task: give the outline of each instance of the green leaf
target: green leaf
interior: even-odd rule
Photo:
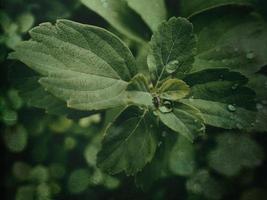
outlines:
[[[223,133],[216,137],[217,147],[209,153],[208,159],[210,167],[211,167],[218,172],[224,175],[229,176],[237,175],[243,168],[253,168],[258,166],[262,163],[264,155],[262,150],[260,146],[253,140],[247,135],[242,134],[228,133]]]
[[[151,50],[150,54],[148,57],[148,63],[149,69],[152,74],[152,78],[156,85],[164,78],[169,75],[167,66],[174,62],[180,64],[175,71],[175,73],[183,74],[187,72],[191,69],[191,65],[193,61],[194,54],[196,42],[196,38],[193,34],[193,26],[189,21],[184,18],[178,18],[172,17],[169,21],[162,23],[152,37],[150,44]]]
[[[179,133],[191,141],[192,141],[198,136],[202,134],[205,130],[201,113],[195,108],[194,107],[179,103],[175,103],[173,107],[173,108],[172,112],[167,113],[163,113],[159,111],[156,112],[159,118],[163,124],[164,124],[172,130],[178,133]]]
[[[3,136],[4,140],[6,146],[9,151],[15,153],[19,153],[23,151],[26,147],[28,142],[28,134],[26,130],[23,126],[18,126],[11,129],[7,129],[4,134]]]
[[[224,68],[226,67],[242,73],[248,75],[252,74],[260,70],[263,66],[267,64],[267,58],[263,52],[267,52],[267,26],[265,22],[257,16],[250,14],[247,10],[225,9],[218,9],[196,16],[191,19],[194,25],[198,38],[198,52],[194,62],[192,71],[198,71],[209,68]]]
[[[164,0],[152,0],[148,1],[138,0],[126,0],[128,3],[129,7],[136,11],[142,18],[150,28],[152,31],[156,31],[156,30],[158,26],[162,21],[166,20],[167,16],[167,12]]]
[[[137,74],[130,82],[127,88],[127,92],[125,92],[126,98],[127,100],[127,104],[133,105],[137,105],[142,106],[147,108],[151,108],[154,106],[153,103],[152,98],[153,98],[150,92],[149,86],[148,82],[146,78],[143,74]]]
[[[27,105],[42,109],[44,109],[46,113],[50,114],[57,115],[65,116],[69,118],[79,118],[93,114],[92,112],[84,111],[80,111],[68,108],[65,102],[57,98],[46,91],[44,89],[37,81],[42,77],[36,73],[28,68],[20,65],[15,65],[11,67],[9,74],[12,83],[16,89],[18,89],[20,95],[27,104]]]
[[[185,138],[180,136],[179,136],[177,141],[170,153],[169,160],[169,167],[172,172],[177,175],[184,176],[188,176],[195,172],[196,167],[195,152],[193,143],[192,143]]]
[[[124,171],[129,175],[133,175],[140,171],[145,165],[151,161],[153,157],[156,150],[156,142],[154,134],[155,129],[153,124],[150,120],[147,114],[147,111],[143,111],[136,107],[132,106],[125,109],[114,122],[114,123],[109,126],[105,134],[104,138],[102,142],[102,148],[98,155],[97,162],[99,168],[111,174],[115,174]]]
[[[81,0],[82,3],[93,11],[100,15],[102,17],[112,26],[118,31],[123,34],[129,37],[129,38],[142,43],[146,37],[146,34],[150,35],[150,32],[147,26],[145,25],[140,16],[137,15],[133,10],[129,8],[126,1],[124,0]]]
[[[228,129],[236,128],[241,129],[245,129],[251,126],[251,125],[255,120],[256,109],[255,108],[255,93],[250,89],[244,86],[248,81],[246,77],[237,72],[232,72],[227,69],[209,69],[198,72],[190,74],[184,79],[190,86],[191,92],[191,97],[188,99],[182,99],[181,102],[191,105],[195,107],[200,110],[203,115],[206,124],[208,124],[217,127]]]
[[[206,100],[198,99],[194,99],[190,98],[192,99],[185,99],[181,100],[181,102],[193,106],[199,110],[204,118],[205,124],[226,129],[246,129],[252,126],[252,122],[253,124],[255,120],[255,112],[230,104],[223,103]]]
[[[255,110],[255,92],[249,88],[244,85],[248,82],[248,79],[239,73],[237,72],[232,72],[227,69],[210,69],[190,74],[183,80],[190,85],[191,93],[191,98],[198,99],[207,100],[217,102],[226,103],[239,107],[246,108],[250,110]]]
[[[170,130],[170,132],[163,131],[160,129],[156,132],[160,134],[158,134],[158,147],[154,157],[152,161],[146,165],[144,169],[139,173],[136,175],[135,179],[136,185],[140,187],[144,190],[150,189],[154,184],[156,181],[170,176],[171,174],[169,168],[169,159],[171,151],[177,139],[177,135],[173,134]]]
[[[159,92],[161,98],[166,99],[173,101],[178,101],[178,100],[183,98],[189,94],[190,89],[189,87],[184,81],[176,79],[169,79],[163,83],[160,87],[158,92]]]
[[[19,27],[19,31],[22,33],[24,33],[28,31],[34,24],[35,19],[33,15],[31,13],[27,12],[25,12],[18,16],[17,21]]]
[[[254,2],[254,0],[189,0],[191,1],[185,0],[181,0],[180,3],[180,7],[181,13],[182,15],[187,17],[190,16],[195,15],[202,12],[218,7],[230,5],[251,5],[250,3]]]
[[[84,110],[98,110],[118,106],[126,103],[122,100],[126,98],[124,92],[128,84],[127,82],[136,74],[135,61],[130,51],[117,37],[103,29],[92,26],[85,25],[66,20],[58,20],[56,24],[44,23],[30,31],[32,40],[24,42],[16,48],[15,52],[11,53],[10,57],[14,59],[18,59],[40,74],[45,77],[40,79],[40,83],[51,93],[55,96],[63,100],[67,101],[69,107]]]
[[[186,181],[186,187],[188,191],[202,196],[206,198],[204,199],[210,199],[217,200],[222,199],[222,197],[224,193],[225,192],[222,184],[218,180],[211,176],[209,172],[206,170],[200,170],[195,174],[192,177]]]

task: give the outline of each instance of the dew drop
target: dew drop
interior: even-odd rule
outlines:
[[[259,111],[263,109],[264,108],[262,104],[258,103],[256,105],[257,110]]]
[[[170,62],[166,65],[166,72],[170,74],[175,72],[179,66],[179,61],[178,60],[174,60]]]
[[[241,124],[237,123],[236,126],[238,129],[243,129],[243,126]]]
[[[108,8],[108,4],[107,0],[101,0],[102,5],[104,8]]]
[[[192,102],[194,101],[194,96],[190,96],[192,97],[189,97],[189,101]]]
[[[256,55],[252,52],[248,52],[246,55],[246,58],[249,59],[253,59],[255,56]]]
[[[164,100],[161,106],[160,105],[158,109],[163,113],[167,113],[172,112],[173,108],[173,103],[172,102],[168,100]]]
[[[227,106],[227,107],[230,112],[235,112],[236,110],[235,106],[230,104]]]
[[[222,62],[225,64],[227,64],[227,59],[223,59]]]
[[[164,131],[162,133],[162,137],[166,137],[167,133],[168,132]]]
[[[239,84],[235,83],[236,84],[233,84],[231,88],[234,90],[236,90],[238,88]]]
[[[158,147],[160,147],[162,145],[162,141],[159,141],[158,143]]]

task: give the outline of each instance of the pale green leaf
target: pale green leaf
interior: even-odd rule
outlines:
[[[164,124],[172,130],[178,133],[179,133],[191,141],[192,141],[197,137],[202,134],[205,130],[201,113],[195,108],[194,107],[179,103],[174,103],[172,112],[164,113],[157,111],[157,114],[163,124]]]
[[[58,20],[56,24],[44,23],[30,31],[32,40],[21,43],[11,55],[11,58],[18,59],[40,74],[45,77],[40,79],[40,83],[44,86],[44,88],[60,99],[67,101],[69,107],[84,110],[98,110],[118,106],[126,103],[122,101],[126,98],[124,93],[129,81],[136,73],[135,62],[133,57],[130,51],[117,37],[103,29],[92,26],[85,25],[66,20]]]
[[[251,5],[252,2],[254,2],[254,0],[189,0],[180,0],[180,6],[181,14],[186,17],[194,15],[211,9],[223,6],[232,5]]]
[[[192,71],[198,71],[209,68],[224,68],[226,67],[242,73],[248,75],[252,74],[260,70],[263,66],[267,64],[267,59],[264,52],[267,52],[267,27],[265,22],[257,16],[251,14],[247,11],[230,9],[219,9],[221,10],[210,11],[196,16],[191,19],[195,27],[195,31],[198,36],[198,52],[194,62]]]
[[[169,167],[172,172],[177,175],[183,176],[187,176],[193,174],[196,168],[195,152],[194,148],[194,144],[187,140],[186,138],[179,136],[177,141],[170,153],[169,160]]]
[[[230,133],[223,133],[216,137],[217,144],[216,149],[212,150],[209,154],[208,159],[210,167],[211,167],[218,172],[224,175],[229,176],[238,175],[242,168],[253,168],[258,166],[262,163],[263,159],[263,152],[260,146],[253,140],[247,135],[242,134]]]
[[[105,134],[104,138],[102,142],[102,148],[98,155],[97,162],[99,168],[111,174],[115,174],[124,171],[129,175],[133,175],[142,170],[143,167],[152,160],[157,146],[154,133],[155,131],[154,126],[150,119],[149,119],[147,111],[143,111],[136,107],[132,106],[125,109],[115,121],[108,128]]]
[[[173,17],[169,21],[162,23],[152,37],[150,44],[151,50],[150,54],[148,57],[148,63],[149,69],[152,74],[152,78],[157,87],[158,82],[170,74],[168,72],[167,67],[169,63],[173,63],[175,61],[179,65],[176,70],[172,73],[183,74],[187,72],[191,69],[191,65],[193,61],[194,53],[195,49],[196,41],[195,37],[193,33],[193,27],[191,23],[187,19],[183,18],[178,18]]]
[[[37,81],[42,77],[36,73],[28,68],[20,65],[16,65],[11,67],[10,71],[10,75],[11,81],[15,88],[18,89],[20,95],[26,103],[27,105],[42,109],[43,109],[49,114],[65,116],[69,118],[78,118],[90,115],[93,112],[80,111],[68,108],[65,102],[57,98],[46,91],[44,89]]]
[[[126,0],[81,0],[82,3],[93,11],[100,15],[102,17],[112,26],[121,33],[129,37],[129,38],[142,43],[146,37],[147,33],[150,35],[150,32],[148,28],[142,20],[141,17],[136,14],[133,10],[128,7]]]
[[[182,102],[195,107],[199,110],[203,116],[205,123],[209,125],[226,129],[245,129],[251,127],[255,120],[255,112],[236,106],[229,104],[199,99],[195,99],[191,98],[193,99],[184,99],[180,101]]]
[[[166,99],[173,101],[178,101],[178,100],[183,98],[189,94],[190,89],[189,87],[184,81],[176,79],[169,79],[163,83],[160,87],[158,92],[159,92],[161,98]]]
[[[150,28],[152,31],[156,31],[156,30],[158,26],[162,21],[166,20],[167,16],[167,12],[164,0],[151,0],[147,1],[141,0],[126,0],[128,3],[129,7],[136,11],[142,18]]]

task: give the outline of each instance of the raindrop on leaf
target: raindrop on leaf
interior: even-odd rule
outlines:
[[[166,72],[170,74],[175,72],[179,66],[179,61],[177,60],[176,60],[169,62],[166,66]]]
[[[236,109],[234,105],[229,104],[227,107],[229,111],[234,112],[236,111]]]
[[[237,87],[240,85],[236,83],[232,86],[233,91],[234,90],[238,88]]]
[[[252,52],[248,52],[246,55],[246,58],[249,59],[253,59],[255,56],[256,55]]]

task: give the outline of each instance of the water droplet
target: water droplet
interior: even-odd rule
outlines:
[[[236,111],[236,109],[234,105],[229,104],[227,107],[229,111],[234,112]]]
[[[232,89],[235,90],[238,88],[239,84],[237,83],[236,83],[232,85]]]
[[[170,62],[166,65],[166,72],[170,74],[175,72],[179,66],[179,61],[178,60],[174,60]]]
[[[236,126],[238,129],[243,129],[243,126],[241,124],[237,123]]]
[[[255,123],[251,123],[251,127],[254,127],[255,125]]]
[[[235,49],[234,47],[234,51],[237,52],[240,50],[236,47]]]
[[[162,137],[166,137],[167,133],[168,132],[164,131],[162,133]]]
[[[192,102],[194,101],[194,96],[190,96],[192,97],[189,97],[189,101]]]
[[[256,107],[258,111],[263,109],[264,108],[262,104],[258,103],[257,102]]]
[[[172,106],[172,102],[167,100],[164,101],[162,106],[159,106],[159,108],[160,112],[165,113],[167,113],[172,112],[173,108]]]
[[[248,52],[246,55],[246,58],[249,59],[253,59],[255,56],[256,55],[252,52]]]
[[[223,59],[222,62],[225,64],[227,64],[227,59]]]
[[[162,145],[162,141],[159,141],[158,143],[158,147],[160,147]]]
[[[102,5],[104,8],[108,8],[108,4],[107,0],[101,0]]]

